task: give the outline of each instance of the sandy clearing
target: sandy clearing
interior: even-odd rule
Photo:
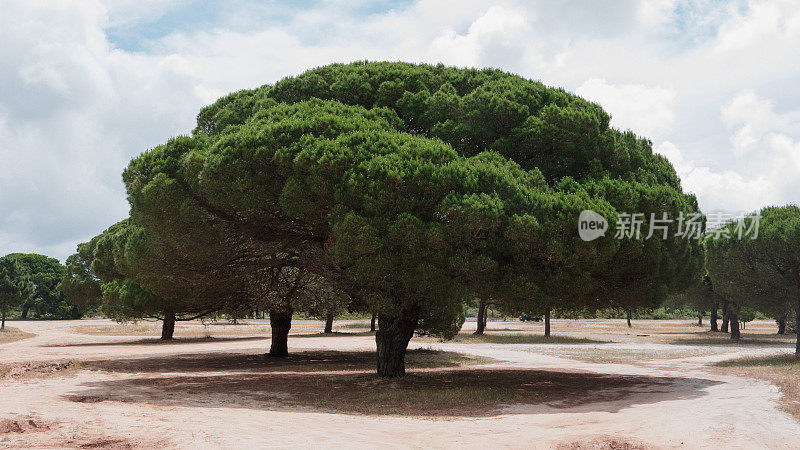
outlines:
[[[146,392],[126,392],[126,380],[175,376],[169,373],[135,373],[83,370],[73,376],[0,382],[0,418],[20,422],[27,420],[48,424],[46,428],[0,434],[0,446],[65,447],[177,447],[181,448],[322,446],[334,448],[370,447],[381,441],[391,448],[551,447],[591,441],[598,445],[612,440],[661,448],[680,447],[790,447],[800,440],[800,424],[778,408],[779,389],[765,382],[714,373],[703,368],[704,364],[742,354],[764,354],[787,350],[773,346],[735,347],[717,346],[718,353],[687,358],[641,361],[633,365],[584,362],[536,352],[543,344],[463,344],[412,341],[411,347],[441,349],[501,360],[492,367],[670,378],[670,383],[650,385],[609,396],[610,400],[570,406],[565,404],[511,405],[492,417],[435,419],[415,417],[373,416],[326,413],[300,408],[278,410],[231,395],[212,392],[193,403],[151,400]],[[14,322],[14,326],[38,336],[0,346],[0,361],[5,363],[42,362],[70,359],[83,361],[222,352],[258,352],[267,349],[267,339],[241,338],[161,344],[135,337],[75,334],[75,326],[94,322]],[[317,349],[346,350],[373,350],[375,345],[372,336],[290,337],[290,351]],[[635,336],[609,344],[627,350],[658,351],[663,344],[638,342]],[[292,330],[314,332],[316,324],[298,323]],[[235,370],[198,372],[198,375],[235,374]],[[521,325],[492,323],[489,327],[519,329]],[[100,388],[111,400],[92,401]],[[77,396],[88,399],[84,403],[69,400]],[[557,345],[544,344],[551,352]],[[597,321],[586,325],[601,327]],[[125,401],[112,400],[116,394]]]

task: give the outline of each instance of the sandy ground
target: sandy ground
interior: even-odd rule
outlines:
[[[0,363],[21,366],[72,360],[89,366],[98,361],[130,361],[129,370],[67,370],[60,376],[0,378],[0,447],[113,448],[212,448],[311,447],[342,448],[382,446],[392,448],[484,448],[488,447],[563,448],[792,448],[800,443],[800,424],[778,407],[779,389],[762,381],[723,375],[706,364],[741,355],[758,355],[790,351],[786,345],[683,345],[673,339],[690,333],[688,322],[656,322],[637,322],[631,331],[620,321],[554,321],[554,332],[612,342],[597,344],[520,344],[444,343],[415,338],[410,347],[448,350],[498,360],[480,370],[518,369],[633,376],[644,381],[636,387],[612,392],[597,390],[590,401],[572,405],[569,398],[536,405],[508,404],[491,416],[434,418],[333,413],[304,408],[277,408],[245,392],[208,389],[208,379],[253,376],[237,365],[201,367],[186,371],[136,369],[136,360],[182,357],[212,353],[263,353],[269,345],[265,336],[239,336],[227,339],[183,341],[165,344],[135,336],[108,336],[77,333],[78,326],[111,324],[105,321],[13,322],[13,326],[38,336],[0,346]],[[334,337],[290,337],[290,351],[317,350],[374,350],[374,337],[365,335]],[[596,350],[647,355],[629,364],[589,362],[573,355]],[[172,377],[184,377],[193,394],[190,401],[177,393],[147,388]],[[541,325],[490,322],[489,329],[503,332],[540,331]],[[322,328],[315,322],[297,322],[292,333],[315,332]],[[751,324],[747,332],[773,333],[771,323]]]

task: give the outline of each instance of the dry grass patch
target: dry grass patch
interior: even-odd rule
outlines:
[[[526,333],[512,332],[510,333],[485,333],[481,335],[475,335],[471,333],[460,333],[453,339],[446,342],[466,343],[515,344],[597,344],[607,342],[583,338],[578,338],[560,335],[547,337],[539,334],[532,334]],[[441,341],[441,339],[430,337],[420,337],[414,339],[418,341]]]
[[[301,406],[326,411],[372,415],[459,416],[475,417],[493,415],[501,412],[503,406],[515,404],[529,405],[554,402],[553,406],[570,407],[589,402],[615,400],[624,397],[637,382],[632,378],[525,370],[474,370],[449,369],[412,371],[400,379],[381,379],[372,374],[345,375],[279,380],[278,385],[286,397],[277,399],[277,403],[289,406]],[[276,397],[272,395],[271,400],[276,403]]]
[[[617,436],[604,436],[594,437],[588,436],[578,440],[570,441],[558,444],[555,448],[558,450],[644,450],[655,448],[635,438],[624,438]]]
[[[334,323],[334,328],[355,329],[370,329],[370,323],[369,319],[364,321],[359,321],[345,322],[340,324]]]
[[[707,348],[693,349],[645,349],[609,348],[591,346],[579,348],[572,347],[556,348],[535,348],[527,350],[536,353],[594,363],[609,363],[634,364],[638,362],[676,359],[699,356],[705,356],[722,353],[722,351]]]
[[[668,343],[679,345],[721,345],[726,346],[730,345],[753,346],[793,346],[795,342],[794,336],[771,334],[758,334],[742,333],[740,340],[735,340],[731,339],[729,334],[716,332],[703,332],[684,337],[673,339]]]
[[[160,325],[148,323],[126,323],[124,324],[96,325],[83,325],[76,327],[76,332],[80,334],[90,335],[113,336],[146,336],[153,335],[160,332]]]
[[[63,362],[6,364],[0,365],[0,380],[18,380],[46,378],[60,376],[72,376],[82,369],[82,363],[78,361],[65,361]]]
[[[321,333],[312,333],[294,334],[290,334],[291,338],[302,338],[307,337],[311,338],[318,337],[343,337],[366,336],[374,336],[376,333],[369,331],[334,331],[330,333],[319,332]]]
[[[624,319],[583,319],[577,320],[553,319],[553,332],[557,334],[598,340],[618,342],[678,344],[695,342],[699,345],[714,345],[714,341],[721,342],[726,340],[727,334],[710,332],[707,320],[701,328],[695,321],[687,320],[633,320],[633,328],[628,328]],[[776,335],[777,328],[772,321],[756,321],[747,324],[747,328],[741,331],[746,340],[753,339],[762,339],[769,341],[781,338]],[[505,327],[509,327],[530,333],[541,332],[542,328],[540,324],[530,325],[529,323],[519,324],[508,322],[501,325]],[[488,332],[500,331],[489,326]],[[677,341],[683,339],[687,341]]]
[[[11,327],[7,327],[0,331],[0,344],[3,344],[13,342],[32,337],[36,336],[35,334],[24,332],[17,328]]]
[[[718,367],[724,367],[726,372],[764,380],[777,385],[780,389],[782,394],[781,401],[783,409],[800,421],[800,359],[795,358],[793,354],[784,354],[784,355],[764,357],[751,357],[728,360],[717,363]]]
[[[271,332],[270,327],[266,325],[254,324],[204,324],[199,323],[182,324],[178,323],[175,329],[174,337],[186,339],[204,339],[250,336],[268,336]],[[127,323],[100,325],[81,325],[75,328],[77,333],[88,335],[109,336],[145,336],[160,337],[162,328],[161,323],[147,322],[137,322],[135,323]]]

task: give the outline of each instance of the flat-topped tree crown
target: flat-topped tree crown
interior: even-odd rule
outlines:
[[[230,264],[255,274],[246,286],[251,295],[260,288],[263,271],[286,266],[317,275],[354,298],[369,298],[379,316],[379,373],[389,376],[403,374],[402,355],[413,330],[452,335],[463,320],[463,299],[483,287],[506,296],[521,279],[529,286],[550,286],[550,299],[560,280],[585,280],[581,298],[590,301],[598,288],[592,276],[618,251],[619,243],[609,238],[586,243],[577,237],[577,216],[584,208],[606,214],[613,225],[614,203],[583,187],[590,179],[663,186],[682,196],[675,172],[663,158],[653,155],[648,141],[608,128],[608,116],[600,107],[564,91],[500,71],[463,69],[400,63],[361,63],[327,66],[258,89],[233,93],[200,112],[194,136],[177,138],[134,159],[123,176],[128,191],[133,222],[168,248],[175,248],[187,264],[219,277]],[[511,270],[526,263],[530,270]]]
[[[629,131],[621,132],[609,127],[609,116],[600,106],[560,89],[494,69],[481,70],[387,62],[356,62],[349,64],[334,64],[310,70],[298,76],[285,78],[274,85],[233,94],[204,109],[198,116],[197,135],[221,133],[226,127],[251,120],[261,109],[268,109],[276,102],[290,104],[314,98],[335,100],[347,104],[391,109],[402,122],[402,129],[410,133],[438,138],[450,144],[460,155],[471,156],[490,149],[518,163],[523,169],[540,171],[548,184],[557,185],[564,176],[582,183],[594,181],[591,195],[605,198],[618,212],[643,213],[645,237],[650,223],[650,213],[656,213],[658,218],[665,212],[675,221],[681,214],[698,212],[697,199],[683,193],[675,170],[664,157],[653,153],[651,142]],[[600,296],[609,300],[609,306],[625,307],[658,306],[670,290],[675,290],[698,276],[702,257],[695,239],[676,239],[674,223],[667,240],[647,242],[643,239],[629,240],[607,272],[612,283],[595,283],[602,292],[589,294],[589,300]],[[582,292],[588,293],[588,277],[574,271],[564,279],[584,279]],[[484,262],[476,261],[476,266],[496,279],[499,274]],[[563,283],[557,283],[565,297],[578,298],[578,291],[567,295]],[[641,200],[632,203],[627,195]]]
[[[356,62],[349,64],[334,64],[310,70],[296,77],[288,77],[273,85],[231,94],[199,112],[195,134],[213,135],[223,132],[226,127],[245,123],[261,110],[270,108],[275,102],[289,104],[316,98],[369,108],[380,107],[391,109],[397,114],[407,132],[442,139],[463,155],[470,156],[492,149],[517,162],[525,169],[537,168],[551,181],[567,176],[580,180],[606,174],[613,177],[647,177],[678,188],[679,182],[674,170],[664,158],[652,153],[650,142],[630,132],[622,133],[609,127],[609,116],[600,106],[560,89],[495,69],[471,69],[389,62]]]

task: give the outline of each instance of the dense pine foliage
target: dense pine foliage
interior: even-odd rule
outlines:
[[[101,283],[106,304],[126,307],[125,315],[148,315],[150,305],[191,313],[253,304],[269,310],[274,328],[288,332],[292,311],[322,297],[345,299],[351,309],[378,313],[378,374],[385,376],[403,375],[405,347],[415,331],[450,337],[462,326],[465,300],[489,297],[502,308],[513,311],[567,310],[588,307],[646,307],[658,305],[671,291],[699,277],[702,259],[697,240],[679,238],[672,229],[666,239],[646,239],[650,213],[670,215],[698,212],[695,197],[683,193],[673,167],[663,157],[653,154],[650,141],[609,127],[609,116],[597,105],[563,91],[504,72],[397,63],[358,63],[326,66],[252,90],[230,94],[200,112],[193,135],[176,138],[135,158],[123,175],[131,206],[131,217],[121,231],[108,231],[90,246],[90,269]],[[610,236],[585,243],[577,234],[577,215],[587,208],[608,217],[612,231],[618,212],[642,212],[646,219],[641,236],[620,240]],[[88,279],[81,274],[82,262],[75,267],[78,281]],[[273,354],[285,354],[285,339],[277,350]]]
[[[714,284],[714,289],[728,299],[733,322],[742,309],[751,308],[768,314],[780,321],[788,319],[795,321],[795,329],[800,331],[800,207],[792,205],[781,207],[768,207],[761,210],[757,220],[755,216],[739,221],[732,221],[724,225],[719,232],[708,235],[704,242],[706,249],[706,265]],[[747,230],[753,230],[758,219],[758,231],[756,239],[753,233],[745,234]],[[800,334],[796,348],[796,355],[800,356]]]

